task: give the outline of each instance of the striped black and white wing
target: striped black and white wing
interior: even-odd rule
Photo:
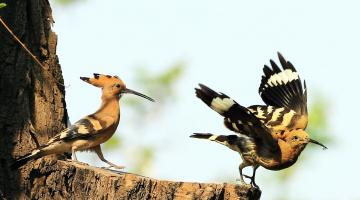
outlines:
[[[84,118],[81,119],[60,133],[56,135],[48,141],[47,145],[48,145],[54,142],[61,141],[69,141],[79,139],[88,139],[102,133],[104,131],[115,124],[115,121],[110,117],[102,119],[100,119],[93,115],[89,115]]]
[[[271,68],[269,66],[265,65],[263,69],[264,72],[259,89],[259,93],[264,102],[269,106],[271,106],[275,110],[272,112],[282,112],[283,115],[279,114],[279,118],[280,117],[286,114],[290,115],[294,115],[291,128],[300,128],[305,129],[307,125],[308,118],[307,109],[307,94],[305,80],[303,85],[299,76],[295,68],[290,62],[285,60],[283,56],[279,52],[278,55],[279,59],[283,69],[280,69],[273,60],[270,60]],[[278,120],[277,123],[281,123]],[[296,113],[291,113],[294,111]]]
[[[273,131],[276,132],[284,130],[289,130],[295,128],[299,125],[300,120],[301,122],[302,115],[297,113],[293,110],[287,108],[281,107],[282,108],[277,108],[273,106],[259,105],[254,105],[247,108],[265,125],[265,126],[269,128]]]
[[[272,136],[269,129],[253,114],[246,108],[242,106],[223,93],[218,93],[209,88],[205,85],[199,84],[200,88],[196,88],[196,94],[198,98],[199,98],[211,108],[218,113],[224,117],[224,123],[227,128],[235,132],[248,137],[254,139],[258,151],[263,152],[267,151],[274,152],[279,152],[279,147],[276,140]]]

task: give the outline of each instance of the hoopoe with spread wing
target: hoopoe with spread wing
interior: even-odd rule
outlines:
[[[123,166],[119,166],[112,163],[105,159],[102,153],[100,145],[110,139],[115,132],[118,126],[120,118],[120,106],[119,101],[123,94],[134,94],[154,102],[153,99],[143,94],[127,88],[123,81],[119,77],[99,74],[94,74],[94,78],[80,77],[80,79],[86,82],[102,89],[102,97],[101,95],[102,102],[100,107],[96,112],[81,119],[66,129],[56,135],[45,144],[34,150],[30,153],[16,160],[11,167],[14,169],[26,164],[29,160],[36,159],[51,154],[60,154],[66,152],[72,152],[72,159],[77,161],[75,151],[82,151],[86,150],[95,151],[99,158],[104,162],[115,168],[120,169],[124,168]]]
[[[294,66],[279,53],[278,55],[283,71],[276,65],[274,61],[270,60],[272,68],[265,65],[263,70],[264,72],[259,90],[259,93],[266,105],[255,105],[247,108],[242,106],[223,93],[218,93],[204,85],[200,84],[200,88],[195,88],[197,97],[199,98],[211,108],[224,117],[224,123],[226,127],[238,134],[234,135],[216,135],[208,133],[195,133],[189,137],[206,139],[220,143],[235,151],[239,152],[243,161],[239,167],[241,181],[244,183],[242,169],[248,166],[253,166],[253,173],[252,177],[244,175],[246,177],[251,179],[251,184],[257,187],[255,180],[255,175],[256,169],[260,166],[270,170],[280,170],[288,167],[294,164],[301,153],[308,143],[314,143],[326,148],[324,145],[310,138],[308,134],[305,130],[308,121],[306,84],[302,85],[301,80]]]

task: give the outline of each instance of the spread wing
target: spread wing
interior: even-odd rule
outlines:
[[[227,128],[235,132],[253,139],[255,143],[257,151],[261,153],[271,152],[271,154],[278,154],[280,150],[276,140],[272,137],[269,129],[253,114],[246,108],[242,106],[233,100],[225,94],[216,92],[204,85],[199,84],[200,88],[196,88],[196,95],[205,103],[211,108],[220,114],[224,117],[224,123]]]
[[[255,105],[248,107],[248,109],[267,127],[276,132],[278,131],[294,129],[295,128],[299,128],[300,124],[298,123],[302,121],[302,115],[297,113],[293,110],[284,107],[280,108],[277,108],[273,106]],[[301,126],[306,126],[305,124]]]
[[[307,109],[307,94],[305,80],[303,85],[299,76],[295,68],[290,62],[285,60],[283,56],[279,52],[278,54],[279,59],[283,69],[281,70],[276,64],[273,60],[270,60],[271,68],[269,66],[265,65],[263,69],[264,72],[259,89],[259,93],[264,102],[269,106],[274,107],[274,110],[282,111],[283,115],[278,116],[283,116],[288,113],[294,116],[294,120],[292,120],[291,128],[298,128],[305,129],[307,125],[308,118]]]
[[[69,141],[77,139],[85,139],[89,138],[94,137],[100,134],[105,130],[112,126],[116,123],[114,119],[110,117],[101,118],[101,119],[97,117],[94,115],[90,115],[83,118],[81,119],[60,133],[51,138],[47,144],[50,144],[54,142],[62,140],[65,141]]]

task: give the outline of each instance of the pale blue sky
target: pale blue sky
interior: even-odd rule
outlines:
[[[69,117],[73,121],[96,110],[100,102],[99,91],[81,81],[78,76],[90,76],[93,72],[118,75],[123,78],[129,87],[141,91],[134,83],[134,67],[145,66],[156,73],[178,61],[185,61],[186,71],[184,77],[177,86],[178,98],[158,120],[154,119],[146,134],[141,136],[156,146],[158,150],[153,168],[149,173],[152,177],[171,180],[213,182],[221,176],[238,178],[238,165],[241,159],[237,154],[217,144],[188,138],[192,132],[201,132],[230,133],[223,126],[221,117],[207,107],[195,97],[193,88],[200,82],[225,93],[244,105],[260,104],[261,100],[257,93],[263,64],[268,64],[269,58],[276,59],[277,50],[295,65],[302,78],[306,79],[309,92],[309,103],[317,93],[329,98],[329,116],[331,131],[337,142],[326,151],[316,148],[306,149],[301,155],[305,157],[313,154],[302,170],[288,186],[291,199],[360,199],[357,180],[360,176],[358,170],[359,156],[354,153],[359,153],[358,142],[360,138],[357,130],[359,107],[359,66],[358,62],[360,47],[360,4],[355,1],[258,1],[205,1],[183,0],[179,1],[161,0],[103,1],[99,0],[87,0],[68,7],[62,7],[52,3],[55,21],[54,29],[58,36],[58,53],[66,85],[72,85],[66,89],[66,99]],[[276,172],[260,169],[257,175],[257,181],[263,191],[263,199],[272,199],[281,189],[273,187],[271,178]],[[122,123],[118,129],[127,129],[126,134],[127,141],[136,141],[131,134],[135,129],[126,126],[128,107],[123,107],[122,112]],[[116,163],[127,164],[125,158],[112,152],[104,152],[105,156]]]

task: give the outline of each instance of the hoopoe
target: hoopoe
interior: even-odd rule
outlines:
[[[223,93],[218,93],[204,85],[199,84],[200,88],[195,88],[197,97],[199,98],[211,108],[224,117],[224,126],[238,134],[234,135],[216,135],[208,133],[195,133],[189,137],[195,138],[206,139],[220,143],[235,151],[239,152],[243,161],[239,166],[240,179],[242,183],[245,183],[242,171],[244,167],[253,166],[253,173],[252,177],[244,175],[246,178],[250,178],[253,186],[258,187],[255,182],[255,175],[256,169],[260,166],[270,170],[280,170],[289,167],[295,163],[298,157],[308,143],[313,143],[321,146],[326,149],[324,145],[310,138],[308,134],[305,130],[308,121],[306,84],[304,80],[304,89],[300,78],[294,66],[279,53],[278,55],[283,71],[276,65],[274,61],[270,60],[272,68],[265,65],[263,69],[264,73],[259,89],[259,93],[266,105],[255,105],[247,108],[242,106]]]
[[[120,169],[124,168],[124,166],[119,166],[112,163],[105,159],[102,153],[100,145],[110,139],[115,132],[118,126],[120,118],[120,108],[119,101],[123,94],[134,94],[154,102],[153,99],[143,94],[127,88],[123,81],[119,77],[94,73],[94,78],[80,77],[80,79],[92,85],[102,89],[102,94],[101,98],[102,102],[100,108],[94,113],[86,116],[53,137],[45,144],[34,150],[30,153],[16,160],[11,167],[15,169],[25,164],[30,160],[39,158],[51,154],[60,154],[66,152],[71,152],[73,161],[77,161],[75,151],[82,151],[86,150],[95,151],[99,158],[104,162],[115,168]]]

